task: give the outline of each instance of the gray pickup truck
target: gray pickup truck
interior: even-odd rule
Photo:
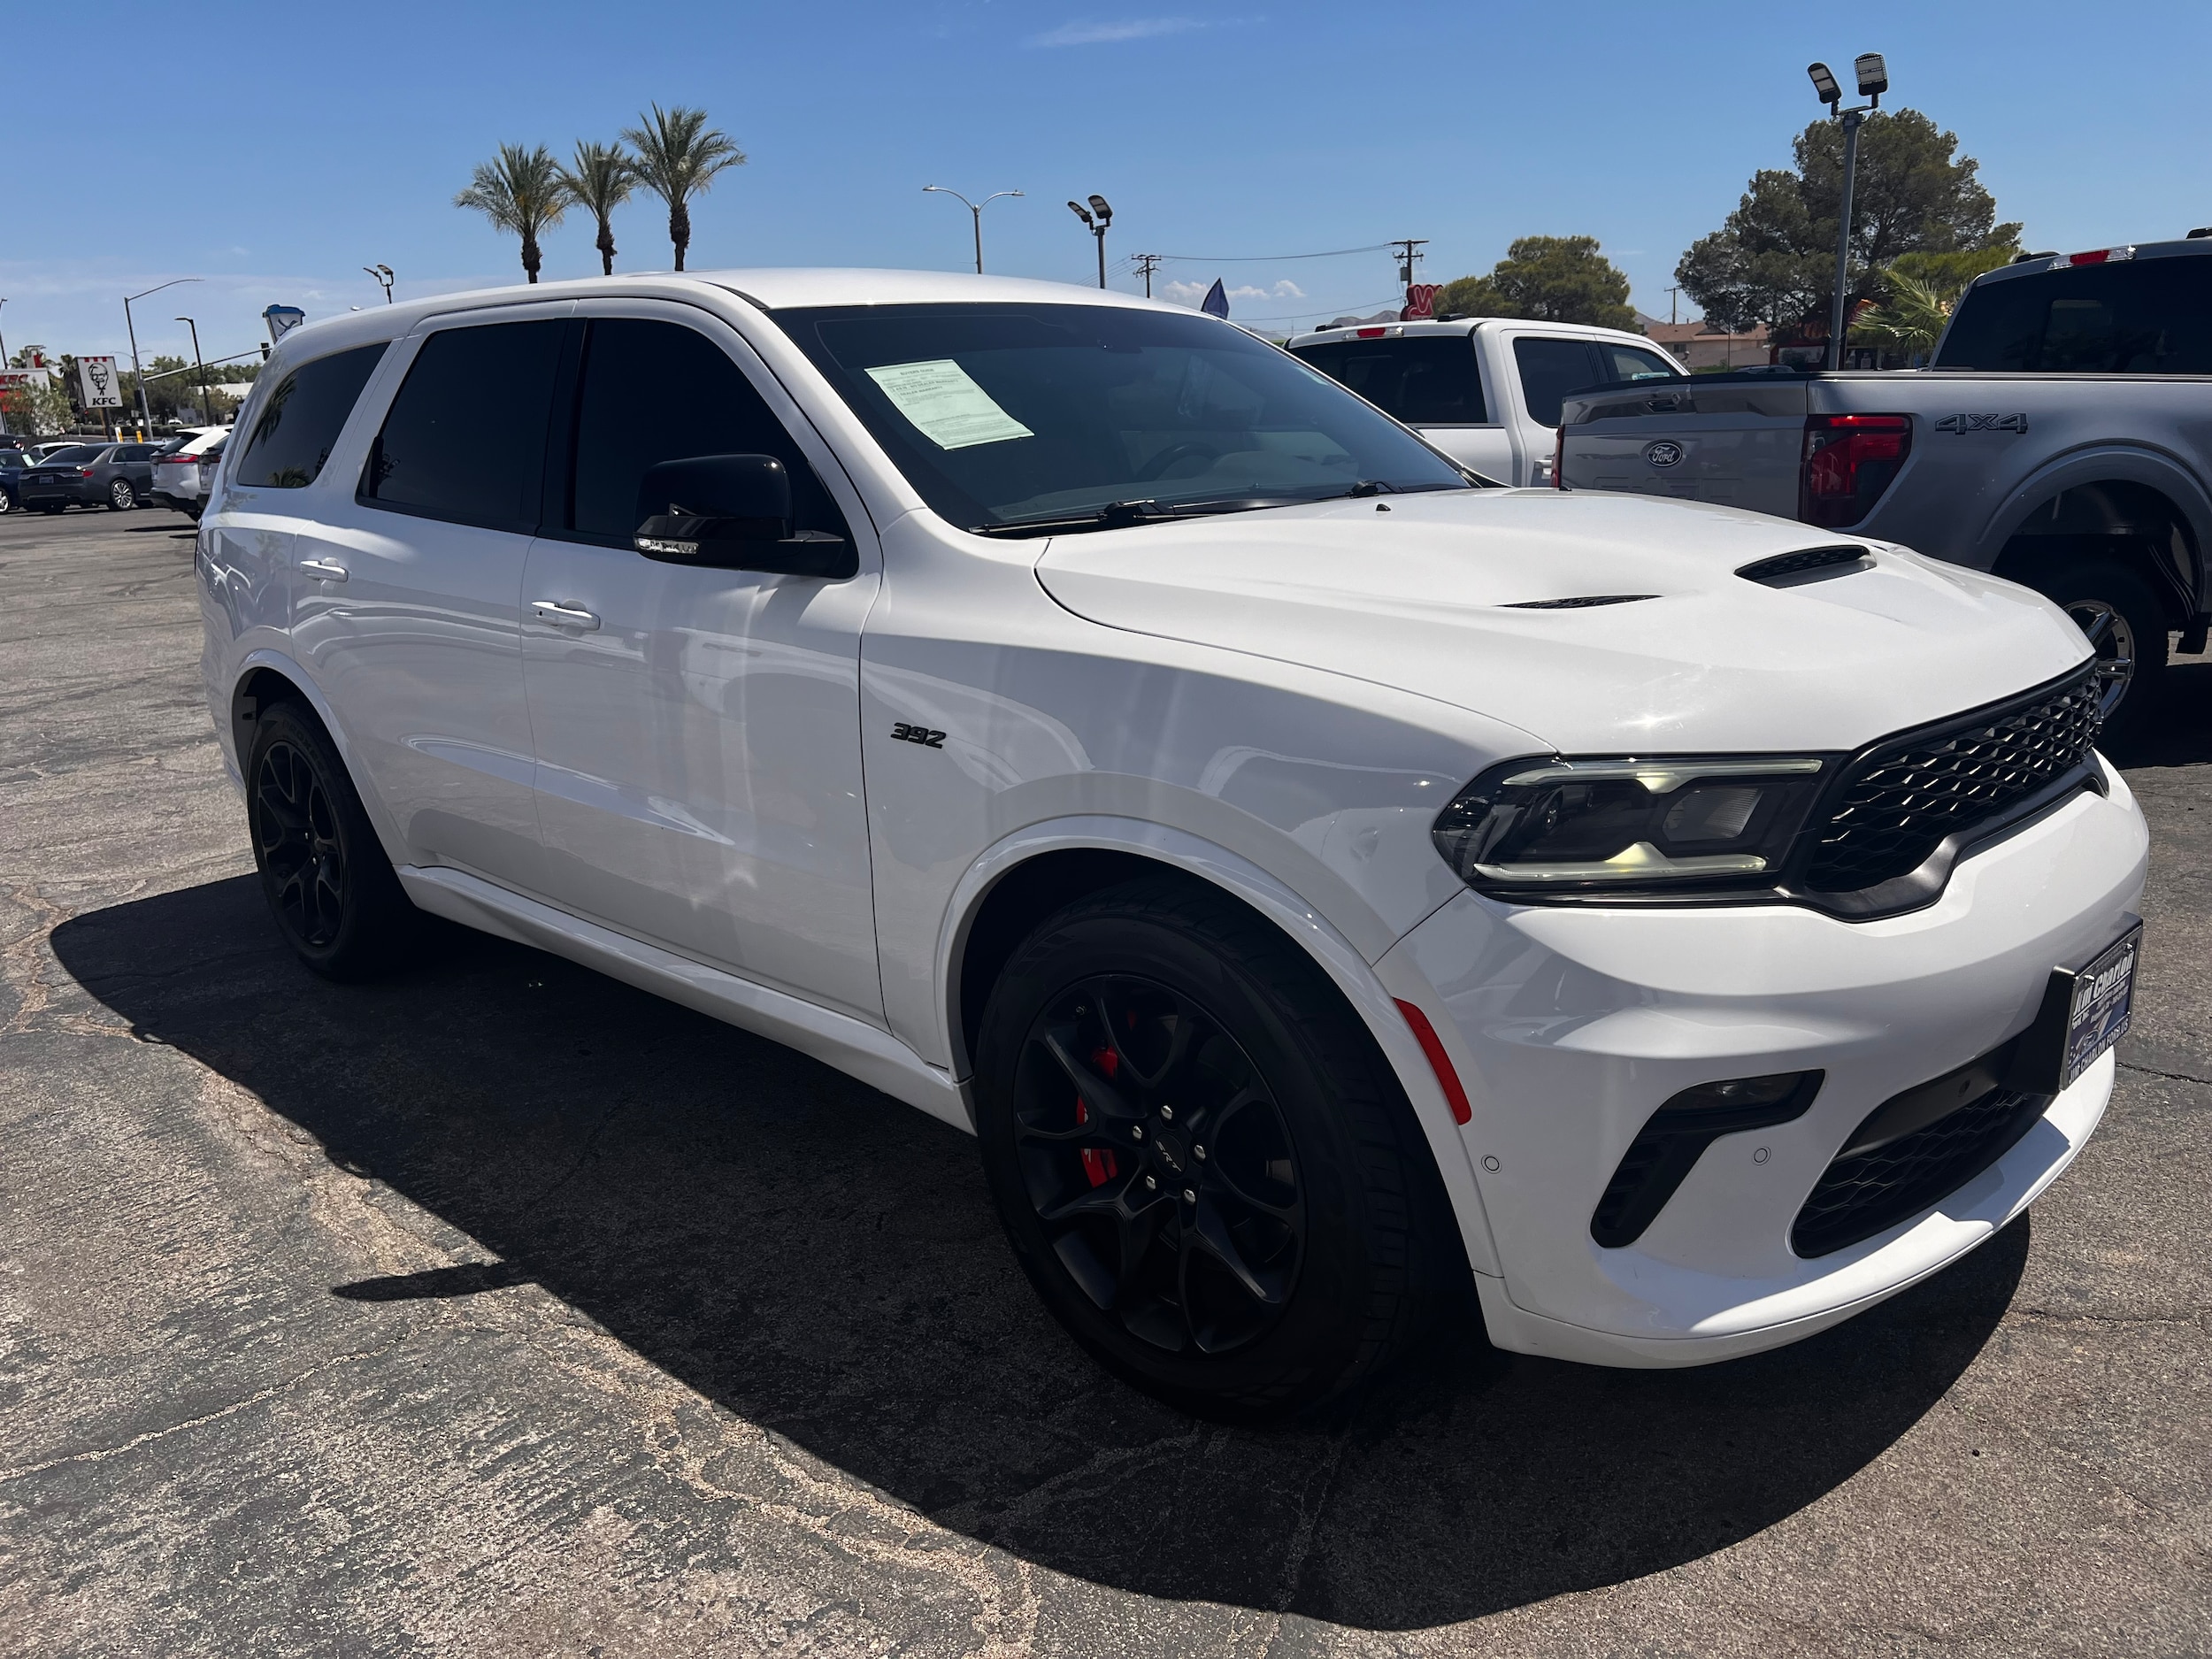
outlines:
[[[2098,647],[2108,727],[2134,726],[2157,703],[2172,631],[2186,651],[2203,649],[2212,598],[2212,232],[2188,240],[2023,258],[1977,280],[1962,296],[1927,369],[1909,372],[1756,370],[1582,388],[1563,399],[1554,481],[1562,488],[1631,491],[1736,506],[1887,541],[2024,583],[2066,608]]]

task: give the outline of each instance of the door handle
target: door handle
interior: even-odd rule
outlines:
[[[297,566],[301,571],[319,580],[342,583],[348,580],[349,572],[345,566],[329,560],[316,558],[300,560]]]
[[[572,628],[586,632],[597,630],[602,625],[598,616],[580,607],[551,601],[533,602],[530,608],[534,619],[565,628]]]

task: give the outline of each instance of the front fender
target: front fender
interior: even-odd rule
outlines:
[[[1108,816],[1079,816],[1036,823],[1003,837],[975,859],[955,887],[937,943],[935,976],[937,1039],[964,1079],[971,1071],[959,1004],[960,964],[976,918],[993,887],[1025,861],[1052,852],[1075,849],[1127,853],[1188,873],[1231,894],[1268,918],[1328,976],[1367,1027],[1410,1102],[1455,1211],[1471,1267],[1493,1275],[1500,1269],[1463,1140],[1437,1079],[1393,996],[1365,956],[1296,893],[1263,868],[1225,848],[1185,831],[1135,819]]]

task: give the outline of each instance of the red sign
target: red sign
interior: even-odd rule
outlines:
[[[1434,297],[1440,290],[1440,285],[1416,284],[1406,288],[1407,302],[1401,314],[1401,321],[1432,319]]]

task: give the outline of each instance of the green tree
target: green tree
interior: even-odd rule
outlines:
[[[1488,276],[1465,276],[1444,285],[1433,302],[1435,315],[1523,318],[1637,330],[1637,314],[1628,302],[1630,288],[1627,277],[1601,255],[1598,239],[1586,236],[1531,236],[1517,239]]]
[[[1693,243],[1677,267],[1678,280],[1710,321],[1735,332],[1760,324],[1798,337],[1824,337],[1832,288],[1841,188],[1843,132],[1832,119],[1810,124],[1793,143],[1794,170],[1760,170],[1723,227]],[[1853,308],[1880,295],[1883,268],[1904,255],[2009,251],[2017,245],[2020,225],[1995,223],[1995,201],[1978,180],[1977,161],[1956,154],[1959,140],[1916,110],[1874,112],[1862,127],[1854,192],[1847,304]]]
[[[2008,264],[2021,251],[2016,240],[1975,249],[1945,252],[1916,252],[1901,255],[1886,266],[1888,275],[1907,277],[1931,288],[1942,301],[1954,302],[1977,276]]]
[[[674,252],[674,271],[682,272],[691,234],[688,199],[708,189],[714,177],[727,167],[744,165],[747,158],[741,150],[721,131],[707,128],[705,111],[679,105],[664,113],[656,103],[636,128],[626,129],[621,135],[635,150],[634,170],[639,182],[663,199],[669,210],[669,232]]]
[[[1884,346],[1901,353],[1909,359],[1931,351],[1950,318],[1951,302],[1932,286],[1892,268],[1886,274],[1885,286],[1888,297],[1885,303],[1870,306],[1859,313],[1849,332],[1850,341]]]
[[[482,212],[498,231],[518,234],[521,243],[521,261],[530,283],[537,283],[541,265],[541,234],[559,223],[570,201],[557,161],[543,144],[529,150],[515,144],[502,144],[495,160],[477,165],[472,184],[454,197],[455,206]]]
[[[617,250],[610,221],[612,211],[629,198],[639,184],[634,159],[618,145],[604,145],[590,141],[578,141],[572,164],[560,168],[561,182],[573,202],[593,215],[597,224],[596,247],[603,259],[603,273],[611,276]]]

